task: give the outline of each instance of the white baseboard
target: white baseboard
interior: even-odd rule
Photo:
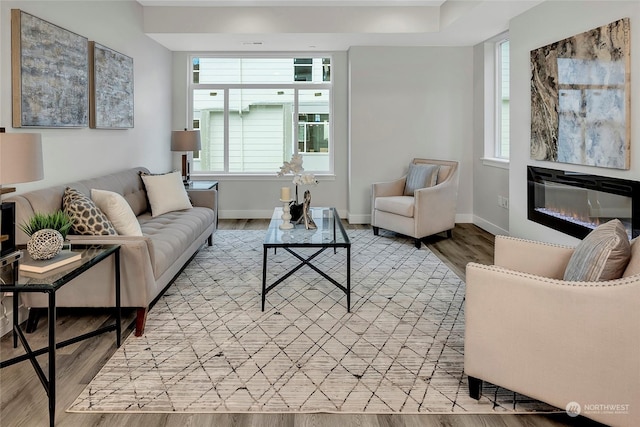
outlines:
[[[218,213],[220,219],[270,219],[273,215],[273,209],[269,209],[267,210],[220,210]],[[346,211],[337,210],[341,218],[346,218]]]
[[[371,222],[371,215],[369,214],[353,214],[349,213],[347,216],[348,222],[351,224],[370,224]]]
[[[496,225],[477,216],[473,216],[473,224],[494,235],[509,235],[509,231],[502,228]]]
[[[371,224],[371,214],[348,214],[348,220],[350,224]],[[473,223],[473,218],[474,218],[472,214],[456,214],[455,219],[455,223]]]

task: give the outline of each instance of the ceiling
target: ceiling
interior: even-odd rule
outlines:
[[[353,46],[473,46],[507,30],[510,19],[539,4],[545,0],[439,0],[433,1],[411,0],[322,0],[137,0],[144,8],[144,32],[172,51],[341,51]]]

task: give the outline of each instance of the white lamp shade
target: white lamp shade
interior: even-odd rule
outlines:
[[[201,149],[200,130],[194,130],[190,131],[186,130],[181,131],[172,131],[171,142],[171,151],[196,151]]]
[[[30,182],[44,179],[41,135],[34,133],[0,133],[0,185]]]

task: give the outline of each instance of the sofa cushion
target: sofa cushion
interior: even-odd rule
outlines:
[[[190,209],[192,206],[182,180],[182,178],[179,172],[169,172],[171,173],[157,175],[145,174],[140,174],[144,183],[151,208],[151,213],[154,218],[166,213],[178,210]]]
[[[119,235],[130,236],[143,236],[138,220],[131,207],[122,195],[111,191],[95,189],[91,189],[91,198],[104,213],[111,222]]]
[[[432,164],[419,164],[411,163],[407,174],[404,191],[404,196],[413,196],[415,191],[416,190],[421,188],[430,187],[436,184],[438,173],[440,166]]]
[[[376,197],[374,206],[376,210],[387,212],[411,218],[414,214],[414,204],[415,200],[414,197],[406,196],[390,196],[388,197]]]
[[[138,217],[144,235],[151,239],[154,253],[153,262],[154,273],[157,278],[167,270],[183,253],[185,249],[203,233],[207,230],[211,223],[215,221],[215,212],[209,208],[195,207],[187,210],[173,211],[158,217],[154,217],[147,213]]]
[[[117,231],[107,217],[88,196],[71,187],[66,187],[62,201],[64,212],[68,214],[72,221],[71,234],[86,235],[117,235]]]
[[[576,247],[570,259],[564,274],[564,280],[573,281],[603,281],[615,279],[621,277],[629,261],[631,253],[630,246],[626,230],[620,220],[615,219],[597,227],[586,236]]]

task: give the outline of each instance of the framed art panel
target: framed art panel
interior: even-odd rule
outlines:
[[[125,129],[134,127],[134,80],[133,59],[95,42],[89,42],[90,82],[90,127],[106,129]]]
[[[86,127],[88,123],[88,39],[17,9],[11,9],[11,31],[13,127]]]
[[[531,142],[530,153],[532,159],[619,169],[630,169],[630,30],[629,17],[614,22],[534,50],[530,52],[531,72]]]

